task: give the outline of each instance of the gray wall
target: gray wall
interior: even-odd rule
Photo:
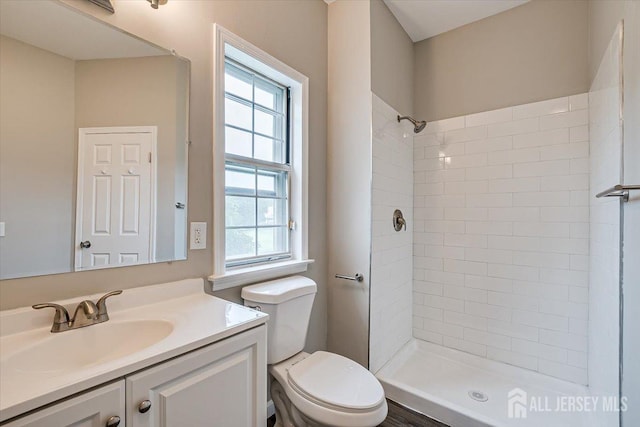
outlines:
[[[184,108],[181,115],[176,106],[179,85],[184,88],[184,82],[178,82],[177,75],[181,60],[171,56],[113,59],[85,60],[76,62],[76,128],[123,126],[158,126],[157,154],[157,178],[156,257],[158,261],[174,259],[175,204],[176,200],[175,176],[178,171],[176,167],[176,143],[182,148],[186,135],[184,128]],[[182,128],[183,133],[178,142],[176,136],[178,128]]]
[[[372,117],[370,41],[370,14],[368,2],[356,1],[338,1],[329,5],[328,18],[329,25],[328,62],[329,69],[328,102],[328,204],[327,208],[328,228],[329,264],[328,349],[352,359],[368,367],[369,305],[371,222],[371,129]],[[334,278],[336,273],[353,275],[357,272],[364,275],[364,282],[348,281]]]
[[[374,93],[403,115],[411,115],[413,110],[413,55],[413,43],[395,17],[382,0],[372,0],[370,4],[371,58],[371,88]]]
[[[189,156],[189,221],[208,221],[208,250],[188,251],[188,260],[177,262],[3,281],[0,285],[0,308],[4,309],[47,300],[65,298],[119,288],[126,288],[192,277],[204,277],[212,274],[212,125],[212,52],[213,22],[218,23],[308,76],[310,80],[309,156],[311,160],[309,167],[309,219],[310,223],[309,256],[317,261],[309,267],[308,275],[318,283],[319,289],[313,310],[307,349],[324,348],[326,341],[326,183],[327,71],[327,4],[320,0],[292,2],[288,1],[171,1],[154,11],[146,1],[114,1],[117,13],[111,14],[88,2],[63,0],[72,6],[85,11],[123,29],[162,46],[175,49],[179,54],[191,60],[190,136],[192,141]],[[223,294],[239,300],[239,288]]]
[[[367,1],[338,1],[329,5],[329,42],[328,61],[329,71],[328,100],[328,167],[327,186],[329,195],[327,208],[329,263],[328,346],[330,350],[348,357],[365,366],[369,366],[369,346],[371,273],[372,175],[372,92],[406,115],[412,112],[413,43],[384,3],[380,0]],[[357,272],[365,276],[361,283],[334,278],[336,273],[353,275]]]
[[[19,277],[28,274],[46,274],[71,271],[73,253],[72,248],[76,169],[75,165],[74,94],[74,61],[7,37],[0,36],[0,58],[2,70],[0,78],[0,220],[6,222],[6,236],[0,238],[0,277]]]
[[[186,139],[184,102],[181,115],[176,106],[176,97],[188,81],[182,72],[182,82],[177,78],[178,69],[185,64],[174,56],[76,61],[3,36],[0,59],[2,63],[2,156],[0,160],[2,171],[2,220],[7,223],[9,232],[0,241],[1,260],[0,277],[7,278],[69,272],[74,270],[76,177],[77,165],[77,128],[113,126],[158,125],[158,205],[156,260],[169,260],[174,258],[175,203],[174,190],[176,130],[182,128],[181,142]]]
[[[623,71],[624,79],[624,182],[628,184],[636,184],[640,183],[640,110],[640,1],[631,1],[596,0],[589,2],[589,65],[590,79],[594,77],[610,39],[619,21],[624,19]],[[640,425],[640,365],[637,357],[640,352],[640,314],[638,310],[640,303],[640,266],[637,261],[640,256],[640,192],[632,192],[630,201],[624,205],[624,222],[623,283],[624,305],[623,330],[623,368],[622,395],[628,397],[628,411],[622,414],[622,426],[628,427]],[[599,190],[591,189],[592,193]]]
[[[590,89],[587,68],[587,2],[582,0],[547,1],[543,0],[534,0],[523,5],[422,41],[415,44],[414,99],[414,114],[421,119],[435,120],[586,92]]]

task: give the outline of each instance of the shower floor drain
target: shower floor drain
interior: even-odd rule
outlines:
[[[488,400],[488,396],[484,393],[479,391],[473,390],[472,390],[468,392],[469,397],[470,397],[474,400],[481,402],[485,402]]]

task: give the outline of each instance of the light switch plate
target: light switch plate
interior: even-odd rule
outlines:
[[[0,222],[0,237],[5,237],[5,222]]]
[[[197,250],[206,249],[207,223],[205,222],[190,222],[190,250]]]

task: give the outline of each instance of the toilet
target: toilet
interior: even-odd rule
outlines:
[[[311,311],[317,288],[313,280],[299,275],[261,283],[243,288],[241,293],[245,305],[269,313],[267,339],[267,357],[268,369],[273,378],[270,389],[276,412],[276,427],[305,427],[310,426],[359,427],[378,426],[387,416],[387,405],[382,386],[372,373],[354,361],[334,353],[319,351],[310,354],[302,351],[305,344]]]

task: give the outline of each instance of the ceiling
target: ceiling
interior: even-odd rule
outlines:
[[[412,40],[416,42],[499,13],[523,4],[530,0],[383,0]]]
[[[58,2],[48,1],[0,0],[0,34],[22,41],[26,43],[74,60],[154,56],[170,54],[167,51],[73,10]]]

